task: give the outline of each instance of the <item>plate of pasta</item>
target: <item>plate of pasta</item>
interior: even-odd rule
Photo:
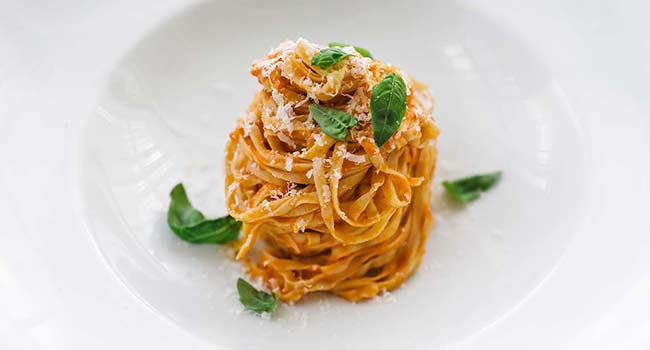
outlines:
[[[14,251],[0,247],[10,263],[6,274],[0,263],[0,294],[6,293],[10,330],[8,348],[136,347],[218,349],[379,349],[642,348],[649,345],[645,293],[649,288],[644,249],[650,243],[642,213],[644,195],[649,194],[648,162],[650,129],[645,118],[643,48],[629,49],[635,35],[616,21],[647,29],[630,10],[614,4],[585,12],[575,3],[551,2],[527,8],[491,2],[427,2],[385,3],[334,1],[329,4],[257,1],[185,3],[172,1],[153,10],[137,9],[103,43],[89,36],[109,32],[101,25],[82,24],[90,31],[82,46],[97,47],[88,63],[75,58],[78,76],[57,77],[45,86],[85,101],[72,113],[68,97],[38,107],[66,130],[59,141],[39,120],[26,118],[8,129],[32,128],[42,153],[68,149],[30,173],[33,147],[16,147],[21,140],[7,139],[18,153],[0,152],[12,166],[0,176],[0,197],[13,204],[24,180],[44,185],[24,195],[39,207],[67,214],[27,220],[25,201],[7,208],[11,231],[54,233],[24,235]],[[635,50],[627,69],[612,64],[614,50]],[[46,46],[25,48],[33,58],[54,49]],[[12,278],[20,265],[33,273]],[[63,62],[55,72],[76,72]],[[73,25],[59,30],[70,35],[79,31]]]

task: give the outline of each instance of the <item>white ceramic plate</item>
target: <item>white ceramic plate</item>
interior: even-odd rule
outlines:
[[[650,229],[646,199],[650,193],[650,136],[648,90],[650,53],[644,3],[628,5],[557,2],[527,6],[506,2],[354,2],[232,1],[191,4],[169,1],[150,7],[123,2],[109,4],[1,5],[0,9],[0,153],[0,349],[159,348],[294,349],[303,348],[422,348],[505,349],[650,348],[650,254]],[[282,40],[300,37],[317,42],[348,41],[370,49],[377,58],[397,65],[430,86],[436,98],[435,117],[441,128],[439,168],[433,201],[437,220],[421,269],[400,289],[375,301],[352,304],[327,296],[311,298],[294,306],[282,305],[270,321],[242,311],[234,287],[242,269],[220,248],[184,244],[168,231],[165,220],[169,189],[183,180],[195,205],[213,216],[223,215],[223,152],[227,136],[258,87],[248,72],[248,65]],[[444,179],[497,169],[504,170],[503,183],[464,209],[445,200],[438,183]]]

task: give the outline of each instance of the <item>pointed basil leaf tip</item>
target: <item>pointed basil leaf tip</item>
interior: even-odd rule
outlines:
[[[337,47],[330,47],[322,49],[312,58],[311,63],[312,66],[317,66],[323,69],[327,69],[337,63],[344,58],[350,55]]]
[[[370,107],[372,116],[372,123],[375,142],[379,148],[390,139],[390,138],[399,128],[406,111],[407,104],[406,85],[401,76],[395,73],[390,73],[381,81],[372,88]]]
[[[268,312],[270,313],[274,311],[276,307],[276,299],[274,294],[270,294],[263,291],[259,291],[253,287],[250,283],[241,278],[238,278],[237,283],[237,288],[240,302],[249,310],[257,313]]]
[[[480,197],[481,192],[487,191],[499,182],[502,176],[502,172],[500,171],[491,173],[476,175],[451,181],[444,181],[443,186],[449,194],[455,199],[461,202],[466,203],[473,201]]]
[[[343,47],[352,46],[355,50],[357,52],[364,57],[367,57],[373,59],[373,57],[369,51],[363,48],[343,43],[337,42],[331,42],[327,45],[330,47]]]
[[[229,215],[220,218],[209,220],[204,217],[203,213],[193,208],[187,196],[184,186],[181,184],[177,184],[170,193],[171,200],[167,215],[168,224],[172,231],[180,238],[185,241],[192,243],[200,243],[223,244],[238,238],[242,224]]]
[[[316,104],[311,104],[309,107],[310,113],[312,117],[318,124],[322,131],[326,134],[338,140],[345,141],[348,134],[348,129],[358,124],[358,122],[352,115],[340,110],[323,106]]]

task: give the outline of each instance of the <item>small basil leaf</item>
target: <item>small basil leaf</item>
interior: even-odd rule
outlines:
[[[237,288],[239,295],[240,302],[249,310],[257,313],[268,312],[274,312],[276,305],[276,299],[274,294],[270,294],[263,291],[259,291],[253,287],[250,283],[239,277],[237,283]]]
[[[399,128],[406,111],[406,85],[402,78],[397,73],[390,73],[380,82],[372,88],[371,100],[370,104],[374,137],[376,144],[380,147],[390,139],[390,138]]]
[[[443,186],[450,195],[455,199],[461,202],[466,203],[474,200],[480,197],[480,193],[486,191],[498,183],[503,173],[499,171],[486,174],[476,175],[452,181],[444,181]]]
[[[171,200],[167,215],[168,225],[177,236],[183,240],[192,243],[205,243],[222,244],[237,239],[242,223],[237,221],[229,215],[219,218],[211,220],[207,220],[201,212],[193,208],[187,196],[184,186],[181,184],[177,184],[170,193]]]
[[[370,52],[367,50],[363,48],[355,46],[352,46],[356,51],[364,57],[373,58]],[[327,45],[330,47],[344,47],[351,46],[347,44],[338,42],[331,42]]]
[[[339,140],[344,141],[348,134],[348,129],[353,126],[357,125],[358,121],[351,115],[340,110],[315,104],[311,104],[309,107],[310,113],[312,117],[318,124],[323,132],[329,136]]]
[[[319,67],[322,69],[327,69],[341,60],[350,54],[345,52],[337,47],[331,47],[320,50],[313,58],[310,65]]]

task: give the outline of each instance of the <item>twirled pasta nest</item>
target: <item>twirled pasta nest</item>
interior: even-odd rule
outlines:
[[[237,258],[243,260],[252,276],[259,278],[284,301],[295,301],[312,292],[328,291],[353,301],[370,298],[383,291],[397,288],[419,265],[433,220],[430,208],[430,184],[436,164],[436,141],[439,131],[432,118],[433,101],[426,87],[392,66],[360,55],[351,47],[343,48],[349,55],[326,71],[309,63],[322,47],[301,39],[283,43],[266,57],[253,63],[250,71],[262,85],[244,116],[230,135],[226,158],[226,187],[228,212],[244,225]],[[399,130],[380,148],[373,139],[370,108],[371,88],[391,72],[400,73],[407,86],[407,109]],[[358,120],[345,141],[339,141],[323,133],[309,115],[309,104],[318,104],[346,111]],[[265,241],[258,257],[252,259],[251,248],[258,241]]]

